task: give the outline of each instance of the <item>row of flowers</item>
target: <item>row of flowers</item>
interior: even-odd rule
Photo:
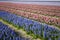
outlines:
[[[21,16],[25,17],[36,20],[42,22],[49,23],[47,24],[52,24],[53,26],[53,24],[57,26],[60,26],[60,18],[56,18],[48,16],[45,16],[40,14],[36,14],[28,12],[21,11],[8,8],[7,8],[1,7],[3,8],[0,8],[1,11],[2,9],[9,12],[14,13]]]
[[[53,40],[60,40],[60,30],[57,30],[59,29],[52,27],[54,26],[50,26],[46,24],[41,23],[37,21],[34,21],[23,17],[19,16],[16,15],[8,12],[2,11],[0,11],[0,18],[1,18],[9,22],[9,23],[13,23],[15,25],[19,25],[16,27],[21,28],[23,28],[28,34],[32,34],[32,32],[35,36],[36,34],[36,37],[41,37],[46,39],[44,40],[50,40],[48,39]]]
[[[35,5],[18,4],[18,5],[13,3],[8,3],[6,4],[6,3],[5,4],[0,4],[1,7],[1,5],[4,7],[7,7],[7,8],[14,8],[20,10],[28,11],[28,12],[34,12],[35,13],[43,14],[43,15],[56,16],[60,17],[60,11],[59,11],[60,10],[60,7],[53,7],[52,5],[51,8],[49,6],[43,6],[41,5],[41,6],[38,6],[38,5],[37,6]],[[9,5],[8,4],[9,4]],[[3,6],[4,5],[4,6]],[[58,13],[58,14],[57,14]]]

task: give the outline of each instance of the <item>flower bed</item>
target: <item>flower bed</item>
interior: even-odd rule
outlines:
[[[34,34],[36,38],[39,37],[40,38],[41,37],[45,39],[46,40],[50,40],[48,39],[54,40],[58,40],[60,37],[60,30],[57,30],[59,29],[52,27],[54,26],[48,26],[50,25],[39,23],[41,22],[31,20],[20,16],[18,16],[14,14],[8,13],[10,12],[0,11],[0,18],[2,18],[4,20],[9,21],[7,22],[11,23],[16,26],[19,28],[20,28],[24,29],[27,33],[31,35],[32,34]],[[19,26],[17,26],[17,25],[18,25]]]

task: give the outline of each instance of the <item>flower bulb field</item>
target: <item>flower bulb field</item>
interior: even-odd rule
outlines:
[[[24,4],[12,3],[4,2],[0,2],[0,40],[60,40],[60,6],[54,6],[42,5],[38,5],[28,4]]]

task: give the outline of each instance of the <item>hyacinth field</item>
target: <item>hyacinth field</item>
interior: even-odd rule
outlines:
[[[33,5],[31,4],[27,5],[29,4],[24,4],[12,3],[0,2],[0,40],[60,40],[60,6],[52,6],[38,5]],[[24,34],[25,31],[26,34]],[[22,32],[21,30],[22,28]],[[27,35],[29,36],[26,36]]]
[[[22,38],[24,37],[19,36],[19,34],[10,28],[6,25],[1,22],[0,23],[0,40],[29,40],[26,38]]]

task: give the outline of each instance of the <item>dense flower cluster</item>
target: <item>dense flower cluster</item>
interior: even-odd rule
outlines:
[[[0,40],[29,40],[20,36],[19,35],[19,34],[10,28],[6,25],[1,22],[0,23]]]
[[[40,36],[38,37],[42,36],[41,37],[46,39],[44,40],[50,40],[48,39],[55,40],[60,40],[60,30],[57,29],[53,27],[46,24],[43,24],[37,21],[34,21],[20,16],[18,16],[14,14],[9,13],[4,11],[0,11],[0,18],[1,18],[8,21],[8,22],[12,22],[14,25],[18,25],[19,28],[22,28],[29,33],[35,33],[33,34]]]

